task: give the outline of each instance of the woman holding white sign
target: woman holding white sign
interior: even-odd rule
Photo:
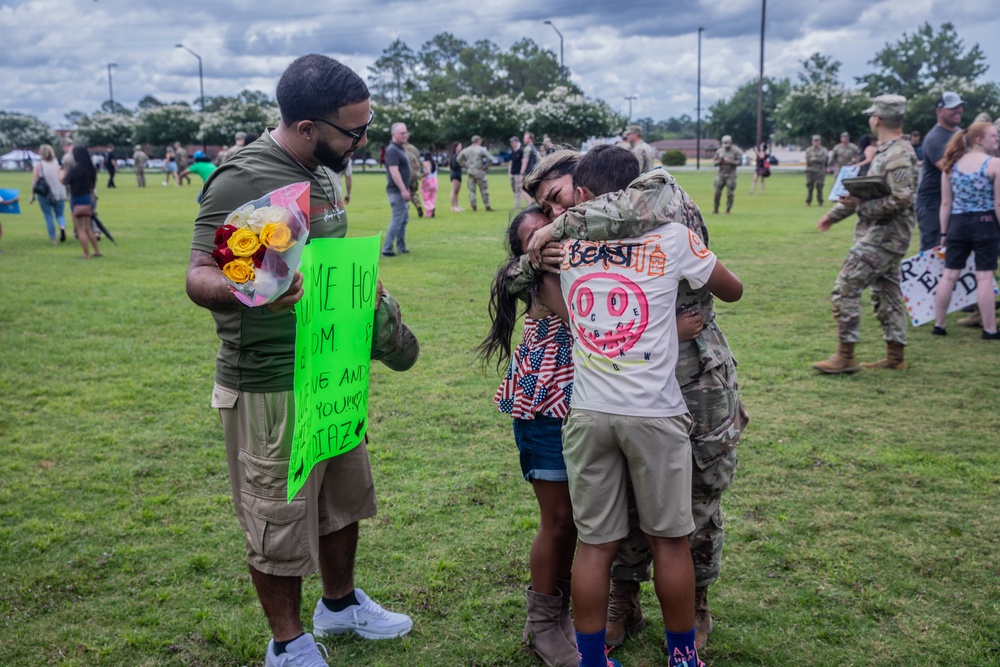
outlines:
[[[992,279],[997,268],[1000,249],[1000,159],[990,157],[998,150],[998,129],[989,123],[974,123],[966,130],[958,130],[949,142],[943,159],[942,180],[942,197],[940,213],[941,236],[946,246],[945,269],[935,297],[936,319],[932,335],[946,335],[945,320],[954,287],[971,253],[975,253],[975,271],[977,283],[977,299],[982,320],[983,340],[1000,340],[997,328]]]

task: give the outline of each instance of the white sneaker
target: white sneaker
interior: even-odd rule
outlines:
[[[313,619],[315,636],[321,637],[352,632],[366,639],[386,639],[400,637],[408,633],[412,628],[412,621],[407,615],[388,611],[372,600],[358,587],[353,590],[360,605],[353,605],[340,612],[332,612],[326,607],[321,598],[317,603]]]
[[[274,639],[269,642],[266,654],[265,667],[328,667],[328,664],[317,647],[322,648],[324,654],[328,654],[324,646],[315,642],[312,634],[306,633],[286,646],[286,652],[280,655],[274,655]]]

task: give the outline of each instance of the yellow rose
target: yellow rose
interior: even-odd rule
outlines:
[[[296,243],[292,237],[290,228],[285,224],[268,223],[261,231],[260,238],[260,242],[267,247],[275,250],[282,253]]]
[[[250,257],[257,251],[261,244],[260,240],[254,232],[247,228],[241,228],[236,230],[226,243],[236,257]]]
[[[234,283],[241,284],[255,279],[255,275],[251,260],[248,258],[238,258],[226,264],[222,269],[223,274]]]

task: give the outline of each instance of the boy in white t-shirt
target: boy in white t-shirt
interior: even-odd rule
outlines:
[[[655,587],[665,622],[670,667],[699,665],[694,639],[694,571],[687,537],[694,527],[691,517],[691,453],[688,433],[691,422],[674,370],[678,360],[675,303],[679,280],[685,279],[695,287],[705,286],[723,301],[735,301],[742,297],[742,285],[685,225],[671,222],[633,238],[603,241],[571,240],[565,243],[560,279],[574,337],[575,377],[571,410],[563,430],[563,449],[580,543],[573,572],[574,618],[582,667],[618,665],[604,657],[604,645],[610,569],[619,541],[628,534],[626,478],[631,477],[641,526],[653,553]],[[587,202],[608,192],[623,197],[635,196],[626,186],[639,175],[637,159],[628,150],[607,146],[593,150],[582,158],[572,178],[577,215],[586,215]]]

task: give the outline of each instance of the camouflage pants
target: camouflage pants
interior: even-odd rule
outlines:
[[[706,588],[717,580],[720,572],[724,538],[724,516],[721,506],[721,497],[733,481],[737,465],[736,448],[742,432],[749,418],[738,396],[735,362],[731,358],[725,364],[705,372],[702,376],[681,388],[693,422],[691,437],[693,457],[692,476],[692,512],[695,529],[689,536],[697,588]],[[629,535],[619,543],[618,552],[612,567],[612,578],[624,581],[649,581],[652,556],[638,524],[638,518],[630,487],[629,492]]]
[[[474,210],[477,208],[476,187],[478,186],[485,207],[490,208],[488,182],[485,174],[478,174],[470,172],[468,176],[467,186],[471,208]]]
[[[869,287],[875,316],[882,323],[884,340],[905,345],[907,341],[907,313],[900,289],[900,271],[902,255],[884,250],[877,246],[861,243],[857,243],[851,247],[838,276],[831,296],[833,316],[837,323],[839,342],[856,343],[860,340],[861,296],[864,289]]]
[[[806,171],[807,203],[811,204],[813,197],[813,192],[815,188],[818,205],[823,205],[823,188],[825,180],[825,172],[821,171],[817,172],[810,171]]]
[[[718,212],[722,193],[724,188],[728,188],[727,197],[727,204],[726,208],[727,212],[731,210],[734,200],[734,193],[737,182],[737,176],[735,173],[728,175],[718,172],[714,181],[714,211]]]

